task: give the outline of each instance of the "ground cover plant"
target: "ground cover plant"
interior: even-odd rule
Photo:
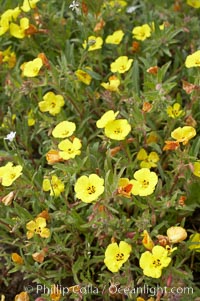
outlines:
[[[1,0],[0,17],[0,168],[0,301],[85,300],[103,300],[170,301],[199,300],[200,292],[199,272],[200,268],[200,199],[199,195],[200,187],[200,44],[199,27],[200,0],[159,1],[155,0],[132,1],[116,0],[79,1],[65,0]]]

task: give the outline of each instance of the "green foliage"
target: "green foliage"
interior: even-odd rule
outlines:
[[[41,297],[47,300],[135,300],[139,297],[150,300],[151,291],[135,291],[136,288],[167,287],[167,291],[160,296],[157,291],[153,294],[154,300],[196,300],[200,292],[198,273],[200,264],[197,251],[190,249],[190,234],[200,232],[199,215],[200,168],[196,173],[193,164],[200,161],[200,115],[199,111],[200,67],[186,68],[185,63],[187,56],[199,49],[199,10],[190,6],[184,1],[126,1],[127,5],[122,7],[115,1],[80,1],[75,9],[71,8],[72,0],[46,1],[39,0],[28,12],[21,12],[17,19],[13,17],[9,20],[18,24],[21,17],[27,17],[31,25],[23,38],[13,37],[9,30],[0,36],[0,163],[0,238],[1,300],[13,300],[17,294],[26,290],[31,301]],[[144,229],[148,231],[155,245],[165,246],[164,241],[177,249],[171,254],[172,260],[169,266],[163,269],[161,278],[157,279],[144,275],[139,263],[141,256],[146,250],[142,242]],[[154,191],[148,195],[132,194],[135,183],[123,187],[119,185],[120,178],[135,179],[134,173],[142,168],[141,161],[150,162],[149,156],[151,152],[156,152],[160,160],[149,169],[159,177]],[[76,197],[75,185],[79,177],[95,174],[104,180],[104,191],[94,202],[85,203]],[[123,140],[110,139],[103,128],[97,128],[96,123],[109,109],[119,113],[116,119],[126,119],[132,128]],[[104,263],[105,251],[108,245],[113,242],[125,241],[133,247],[130,256],[117,273],[111,273]],[[48,158],[50,150],[59,151],[59,142],[68,138],[72,143],[77,137],[82,143],[80,154],[68,160],[51,158],[51,163]],[[41,109],[41,103],[48,92],[63,96],[64,104],[58,113],[52,114]],[[27,224],[39,217],[44,217],[51,236],[43,237],[39,234],[28,237]],[[9,162],[22,166],[22,174],[9,185],[3,185],[2,168]],[[57,138],[52,133],[55,126],[65,120],[75,123],[76,129],[70,137]],[[168,241],[167,229],[173,226],[185,227],[188,235],[185,240],[172,244]],[[43,57],[43,66],[35,76],[24,76],[23,64],[36,59],[38,55]],[[111,71],[111,64],[122,55],[133,60],[129,69],[123,73]],[[173,130],[189,125],[197,132],[194,136],[182,141],[172,137]],[[137,40],[132,33],[133,28],[147,23],[151,30],[150,36],[143,40]],[[125,33],[122,40],[118,45],[105,43],[106,37],[121,29]],[[101,37],[104,44],[98,49],[90,51],[91,44],[83,47],[89,36]],[[10,1],[1,2],[0,17],[6,11],[22,5],[23,1]],[[113,74],[121,83],[115,91],[100,85],[110,81]],[[52,176],[57,176],[64,185],[64,189],[56,198],[55,191],[59,184],[54,186]],[[55,299],[49,290],[53,284],[60,286],[61,296]],[[10,55],[6,56],[5,51],[9,48],[17,58],[13,65]],[[137,156],[141,148],[146,151],[147,157],[140,161]],[[23,263],[15,262],[11,254],[16,252],[23,259]],[[173,296],[170,287],[178,287],[180,293]],[[180,114],[173,111],[173,104],[180,104]],[[177,147],[171,144],[166,150],[166,142],[179,141]],[[12,131],[17,133],[11,142],[7,136]],[[50,181],[49,190],[44,188],[44,178]],[[193,288],[192,294],[183,293],[183,288]],[[81,80],[77,74],[78,69],[85,73]],[[87,76],[91,77],[91,83],[85,83]],[[67,294],[63,293],[62,288],[67,288]],[[58,104],[58,100],[53,104],[52,108]]]

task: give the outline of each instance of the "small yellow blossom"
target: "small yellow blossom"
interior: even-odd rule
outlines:
[[[33,126],[35,124],[36,120],[34,118],[33,112],[31,109],[28,113],[28,121],[27,119],[28,126]]]
[[[167,235],[170,243],[177,243],[182,241],[186,239],[187,237],[187,233],[185,229],[179,226],[174,226],[167,229]]]
[[[116,6],[117,7],[123,7],[127,6],[127,2],[123,0],[111,0],[109,3],[110,6],[112,7]]]
[[[120,178],[118,183],[117,194],[121,195],[125,197],[130,198],[131,196],[131,191],[133,186],[130,182],[128,178]]]
[[[122,30],[119,30],[115,31],[112,35],[108,35],[105,41],[105,43],[110,44],[115,44],[117,45],[121,43],[119,42],[121,42],[124,35],[124,32]]]
[[[133,39],[134,38],[138,40],[144,41],[145,40],[149,37],[151,36],[151,27],[147,24],[143,24],[145,25],[139,26],[134,27],[132,31],[133,35]]]
[[[69,137],[73,134],[76,129],[76,124],[73,122],[67,121],[63,121],[56,125],[57,126],[53,129],[52,133],[53,137],[58,138],[65,138]]]
[[[28,293],[23,291],[24,292],[20,292],[22,293],[16,295],[14,301],[29,301],[30,299]]]
[[[97,200],[99,197],[104,191],[104,180],[95,174],[92,174],[88,176],[90,177],[84,176],[82,176],[76,181],[75,186],[74,188],[76,193],[76,197],[86,203],[90,203]]]
[[[12,22],[11,24],[10,22],[10,32],[11,36],[12,36],[19,39],[23,39],[26,35],[26,31],[29,27],[29,19],[25,17],[20,19],[20,25],[17,24]]]
[[[23,264],[23,258],[17,253],[12,253],[11,256],[13,262],[19,264]]]
[[[53,301],[59,301],[61,298],[62,297],[61,290],[58,289],[58,286],[54,285],[51,286],[50,300]]]
[[[188,68],[196,67],[200,67],[200,50],[197,51],[192,54],[187,56],[185,63],[185,66]]]
[[[200,162],[194,162],[193,167],[194,168],[193,173],[195,176],[200,177]]]
[[[61,109],[64,105],[65,103],[64,99],[62,95],[57,95],[53,93],[55,92],[47,92],[43,97],[43,101],[39,102],[39,105],[38,103],[41,112],[48,112],[52,115],[54,116],[60,113]]]
[[[187,4],[192,7],[195,8],[200,8],[200,0],[187,0]]]
[[[148,154],[145,149],[142,148],[138,153],[136,158],[141,161],[140,166],[142,168],[147,168],[156,167],[157,165],[158,160],[159,162],[159,157],[157,153],[155,152],[150,152],[148,156]]]
[[[43,238],[48,238],[50,235],[50,231],[47,227],[46,229],[46,219],[42,217],[39,217],[34,220],[32,220],[26,224],[27,234],[27,238],[30,239],[36,234]]]
[[[23,63],[20,67],[20,68],[22,71],[22,76],[30,77],[34,77],[38,75],[43,65],[42,59],[41,58],[37,58],[33,60],[28,62]]]
[[[128,57],[126,56],[122,56],[118,57],[112,64],[111,62],[110,69],[111,67],[111,72],[116,73],[114,72],[124,73],[129,70],[132,64],[133,60],[134,59],[128,59]]]
[[[89,36],[87,41],[85,40],[83,44],[83,48],[86,49],[88,46],[88,51],[92,51],[102,48],[103,40],[101,37],[91,36]]]
[[[68,160],[75,157],[76,156],[81,154],[81,152],[80,150],[82,146],[80,139],[79,139],[75,137],[72,142],[68,139],[66,139],[60,142],[58,146],[59,150],[59,155],[62,159],[67,160]]]
[[[182,111],[181,109],[181,105],[178,103],[176,103],[172,106],[168,106],[167,109],[167,113],[170,117],[174,119],[184,115],[183,109]]]
[[[112,243],[107,246],[105,253],[105,257],[104,262],[107,267],[110,271],[114,273],[119,271],[119,270],[122,266],[128,259],[130,255],[132,249],[130,244],[129,244],[124,241],[120,241],[119,245],[119,247],[117,243]]]
[[[7,63],[9,68],[13,68],[15,66],[16,62],[16,56],[15,52],[11,52],[11,47],[8,47],[6,50],[2,51],[0,51],[0,65],[2,61],[2,63]]]
[[[149,277],[156,278],[160,278],[162,274],[162,269],[170,264],[172,258],[168,257],[168,252],[164,247],[160,246],[154,246],[152,250],[152,252],[148,251],[145,252],[141,255],[139,263],[140,266],[143,270],[144,275]]]
[[[33,8],[36,8],[36,3],[40,1],[41,0],[24,0],[23,3],[23,4],[20,8],[23,10],[21,11],[28,12]]]
[[[55,175],[54,175],[50,178],[52,179],[44,179],[43,182],[42,187],[44,191],[50,191],[50,195],[53,196],[57,197],[61,195],[60,194],[64,191],[64,185],[62,181]]]
[[[119,120],[114,120],[107,123],[104,130],[105,136],[111,139],[116,140],[124,140],[128,134],[129,134],[131,130],[131,126],[130,125],[126,119],[117,119]]]
[[[117,116],[119,113],[119,111],[115,112],[112,110],[110,110],[105,113],[103,115],[96,123],[97,128],[104,128],[106,125],[107,124],[112,121],[114,121]]]
[[[183,126],[185,127],[180,127],[176,129],[171,133],[171,137],[175,139],[177,141],[175,142],[183,143],[183,145],[186,145],[190,139],[192,139],[195,135],[196,137],[196,132],[195,128],[194,128],[190,126]]]
[[[101,83],[101,87],[102,86],[107,90],[113,92],[118,92],[119,90],[118,88],[120,84],[120,80],[114,75],[113,75],[109,77],[109,82],[105,83],[103,83],[105,82]]]
[[[142,235],[143,237],[142,243],[145,248],[151,251],[154,246],[154,244],[148,232],[146,231],[148,230],[144,230]]]
[[[154,192],[155,188],[156,185],[158,181],[158,177],[155,172],[151,172],[148,168],[141,168],[141,169],[135,172],[134,175],[135,180],[132,180],[130,181],[133,185],[132,191],[131,191],[133,195],[145,196],[150,195]]]
[[[78,69],[75,73],[76,77],[77,75],[78,80],[82,82],[87,85],[90,85],[92,78],[88,73],[80,69]]]
[[[22,167],[21,165],[13,166],[13,164],[12,162],[8,162],[5,166],[0,167],[0,183],[4,186],[8,186],[12,185],[12,184],[22,173]]]
[[[200,252],[200,233],[194,233],[190,236],[189,240],[190,246],[189,244],[189,249],[192,250],[197,251],[195,252]]]

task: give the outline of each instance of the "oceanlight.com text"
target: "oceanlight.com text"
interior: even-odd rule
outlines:
[[[41,284],[37,284],[36,287],[29,285],[24,289],[29,292],[33,291],[37,291],[35,292],[40,295],[45,294],[47,295],[60,293],[63,296],[67,295],[71,293],[86,295],[100,295],[107,294],[111,295],[118,294],[130,296],[133,295],[138,296],[144,294],[146,294],[153,297],[158,295],[157,294],[165,295],[170,293],[176,295],[192,295],[194,292],[192,287],[169,287],[165,286],[163,287],[157,286],[153,287],[146,285],[138,287],[120,287],[114,284],[110,285],[105,284],[102,288],[98,288],[97,286],[90,284],[84,286],[82,285],[76,285],[68,287],[57,284],[52,285],[51,288]]]

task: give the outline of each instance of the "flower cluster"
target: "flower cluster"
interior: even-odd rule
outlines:
[[[23,14],[28,12],[36,7],[36,3],[40,1],[38,0],[24,0],[23,5],[19,7],[19,6],[13,9],[6,10],[1,16],[0,21],[0,36],[4,35],[7,31],[9,31],[11,36],[16,37],[14,38],[22,39],[28,36],[27,30],[29,29],[30,25],[29,19],[26,17],[22,17],[17,21],[18,17]]]

